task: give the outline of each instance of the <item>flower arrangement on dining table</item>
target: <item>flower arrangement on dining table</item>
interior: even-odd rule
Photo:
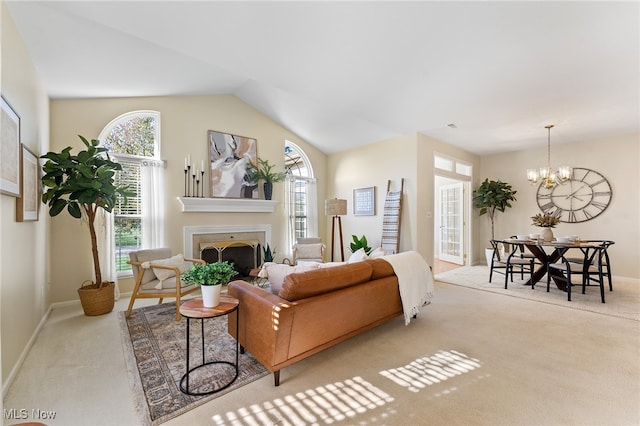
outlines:
[[[546,212],[544,213],[539,213],[531,217],[534,226],[548,228],[552,228],[560,222],[560,217],[553,213]]]

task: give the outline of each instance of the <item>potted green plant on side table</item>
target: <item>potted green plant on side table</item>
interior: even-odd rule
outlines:
[[[500,180],[494,181],[487,178],[482,183],[477,189],[473,191],[473,203],[474,207],[479,209],[479,216],[487,214],[491,224],[491,240],[495,240],[495,220],[497,212],[505,212],[506,209],[512,207],[511,202],[516,200],[515,195],[517,191],[513,189],[511,185]],[[488,267],[490,266],[493,253],[493,248],[485,249]]]
[[[238,274],[234,269],[232,264],[226,261],[218,262],[203,264],[195,264],[184,276],[184,281],[191,284],[201,285],[203,306],[210,308],[217,306],[219,304],[222,285],[228,284],[231,278]]]
[[[96,281],[88,286],[82,286],[78,291],[85,315],[101,315],[113,311],[115,283],[103,281],[99,257],[95,224],[96,216],[100,208],[111,213],[119,197],[123,197],[126,204],[127,197],[133,195],[125,186],[115,186],[115,172],[122,170],[121,165],[110,160],[106,148],[100,147],[98,140],[89,140],[79,135],[86,148],[75,155],[71,154],[72,147],[66,147],[60,153],[50,152],[40,157],[47,160],[43,166],[44,175],[41,180],[46,190],[42,196],[42,201],[49,205],[49,214],[52,218],[65,210],[76,219],[86,218],[90,232],[94,271]]]

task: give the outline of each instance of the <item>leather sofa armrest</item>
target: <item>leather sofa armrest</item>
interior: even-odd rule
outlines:
[[[244,281],[237,280],[229,283],[227,293],[239,300],[239,339],[235,329],[235,314],[228,315],[228,325],[229,333],[238,339],[240,344],[267,368],[273,371],[272,367],[287,360],[289,344],[293,320],[294,304],[273,294]]]

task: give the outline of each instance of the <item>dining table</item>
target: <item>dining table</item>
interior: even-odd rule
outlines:
[[[528,251],[532,253],[539,262],[539,266],[534,271],[532,277],[524,284],[533,286],[541,280],[547,272],[547,266],[552,263],[556,263],[569,249],[578,249],[585,250],[598,246],[594,243],[589,241],[582,241],[580,240],[568,242],[559,242],[555,240],[550,241],[546,241],[539,239],[525,239],[509,238],[501,240],[502,244],[517,245],[526,247]],[[551,268],[549,273],[551,278],[560,290],[567,291],[566,284],[562,271],[555,268]]]

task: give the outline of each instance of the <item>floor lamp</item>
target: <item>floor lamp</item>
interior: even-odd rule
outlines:
[[[331,261],[334,262],[335,234],[335,228],[336,220],[338,223],[340,241],[341,259],[344,263],[344,249],[341,220],[341,216],[347,214],[347,200],[334,198],[336,199],[325,200],[325,214],[328,216],[332,216],[332,224],[331,247]]]

